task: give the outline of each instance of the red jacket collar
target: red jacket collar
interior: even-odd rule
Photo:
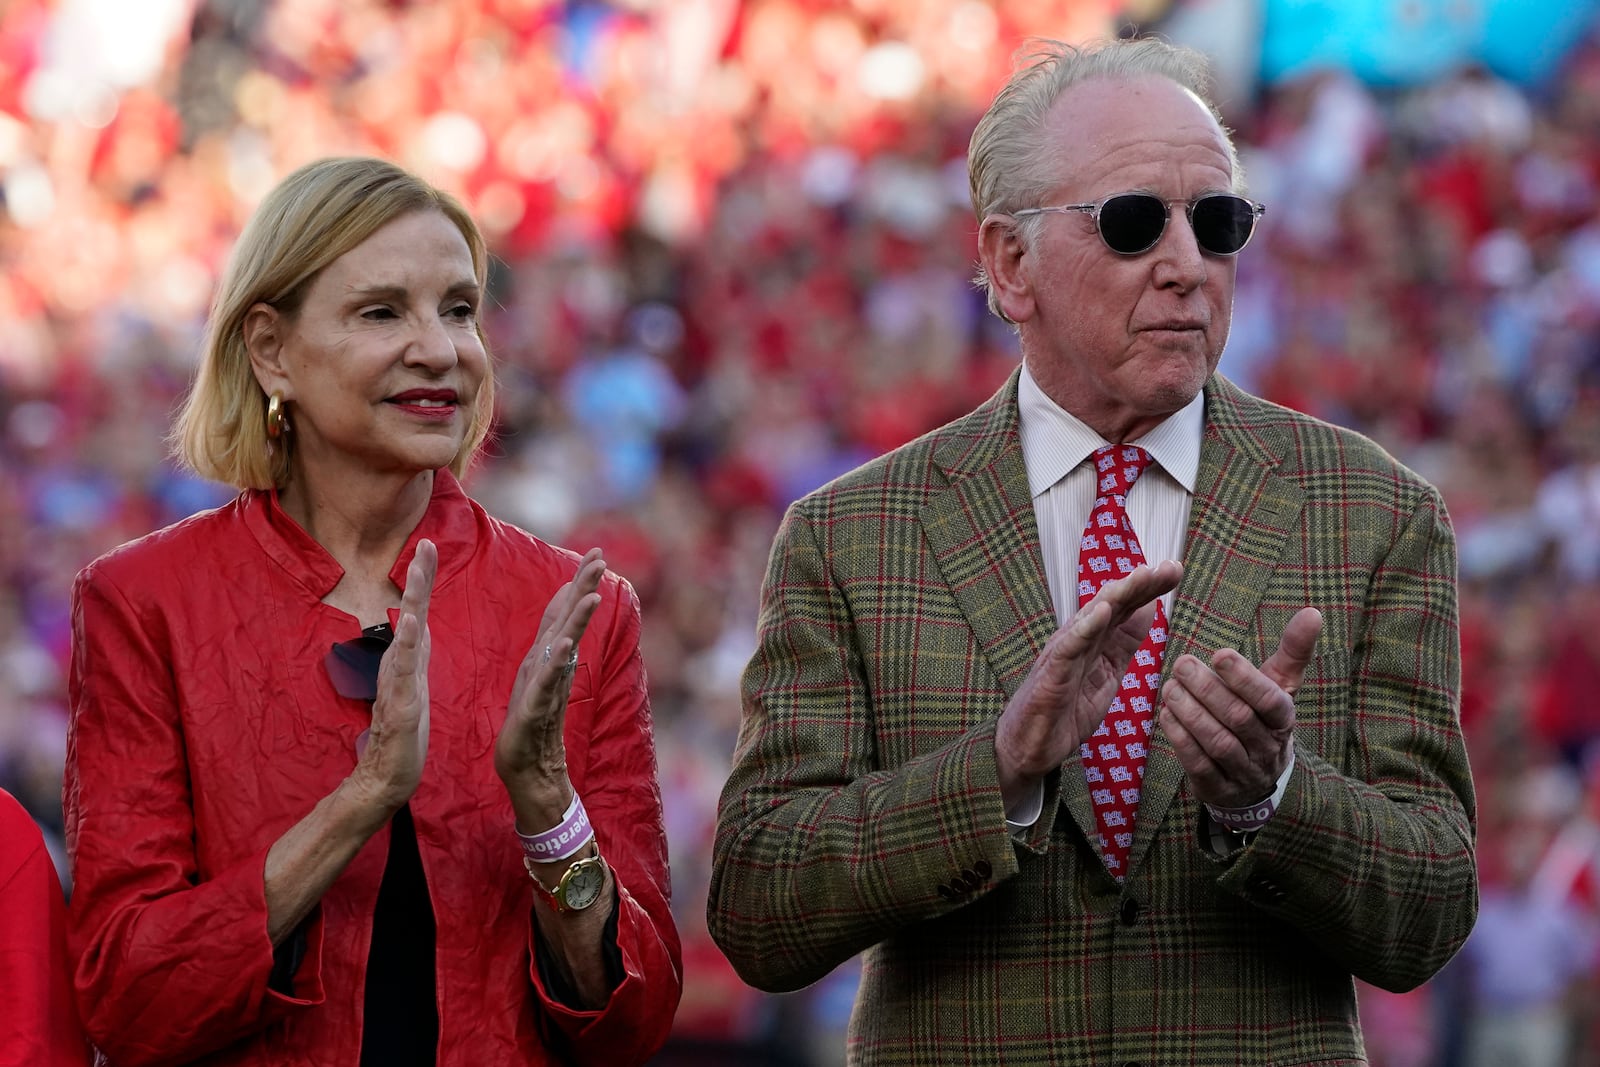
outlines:
[[[276,489],[271,490],[247,490],[239,499],[239,510],[245,524],[267,555],[282,568],[289,578],[319,600],[332,591],[345,574],[340,564],[281,507]],[[446,582],[468,562],[478,542],[479,513],[449,470],[435,470],[432,495],[424,515],[408,537],[388,576],[403,592],[406,574],[419,540],[425,537],[433,541],[440,555],[436,588]]]

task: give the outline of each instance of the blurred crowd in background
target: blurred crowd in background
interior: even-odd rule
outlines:
[[[739,724],[738,675],[751,649],[759,582],[783,507],[821,482],[970,408],[995,389],[1018,361],[1013,337],[970,285],[976,250],[963,161],[968,135],[1029,33],[1069,39],[1117,31],[1142,7],[1150,29],[1184,6],[1084,0],[690,0],[663,4],[367,0],[8,0],[0,14],[0,781],[33,811],[59,854],[71,579],[104,550],[229,496],[174,467],[163,440],[193,369],[210,292],[238,228],[264,190],[296,165],[324,154],[377,153],[462,195],[494,242],[488,321],[502,388],[497,436],[468,485],[491,512],[576,550],[595,544],[639,592],[687,980],[677,1037],[661,1063],[815,1065],[838,1062],[855,979],[849,966],[803,993],[771,998],[742,986],[706,937],[703,914],[714,809]],[[1259,236],[1242,257],[1226,374],[1262,396],[1364,431],[1442,488],[1459,536],[1464,683],[1462,714],[1479,791],[1484,912],[1466,951],[1438,979],[1407,995],[1360,989],[1371,1055],[1377,1067],[1444,1067],[1472,1062],[1600,1065],[1600,337],[1600,36],[1592,30],[1537,84],[1515,84],[1471,65],[1407,88],[1373,87],[1335,69],[1310,69],[1227,100],[1253,197],[1269,205]],[[1549,1053],[1547,1059],[1494,1059],[1504,1041]]]

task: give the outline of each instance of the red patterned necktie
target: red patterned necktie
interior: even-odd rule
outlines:
[[[1104,721],[1079,748],[1098,829],[1097,843],[1107,869],[1119,883],[1124,878],[1133,837],[1167,633],[1165,610],[1159,600],[1150,630],[1130,662]],[[1126,494],[1152,460],[1144,449],[1129,445],[1107,445],[1097,450],[1091,457],[1097,476],[1097,494],[1081,541],[1078,566],[1079,608],[1085,607],[1108,581],[1129,574],[1145,560],[1126,511]]]

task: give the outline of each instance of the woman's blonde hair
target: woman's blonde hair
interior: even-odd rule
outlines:
[[[239,488],[267,489],[287,484],[293,434],[278,437],[269,450],[266,414],[268,400],[252,370],[242,330],[249,310],[264,302],[292,319],[319,273],[394,219],[420,210],[444,213],[467,242],[480,290],[487,285],[488,252],[482,233],[459,200],[390,162],[374,158],[327,158],[300,167],[281,181],[258,206],[232,250],[207,323],[198,373],[171,435],[175,455],[200,476]],[[493,419],[494,387],[492,360],[477,397],[473,421],[449,469],[461,477],[487,435]]]

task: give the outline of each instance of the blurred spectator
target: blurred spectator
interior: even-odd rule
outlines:
[[[1573,774],[1561,764],[1535,768],[1514,788],[1519,810],[1487,837],[1485,844],[1498,856],[1485,864],[1479,920],[1460,956],[1466,972],[1467,1064],[1471,1067],[1565,1067],[1574,1048],[1573,1018],[1600,957],[1600,929],[1573,901],[1539,890],[1536,877],[1540,858],[1556,829],[1572,813],[1578,793]]]

